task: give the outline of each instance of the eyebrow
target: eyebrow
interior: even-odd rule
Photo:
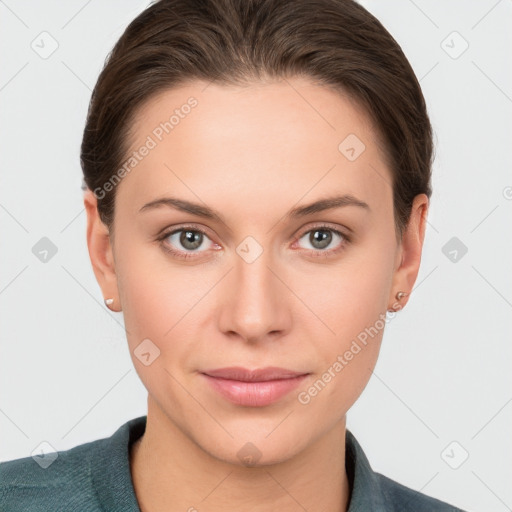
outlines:
[[[370,211],[370,206],[365,202],[349,194],[343,194],[345,195],[324,198],[309,204],[293,208],[284,217],[288,219],[301,218],[316,213],[331,209],[349,206],[355,206]],[[140,208],[139,212],[147,211],[159,208],[165,206],[195,215],[201,217],[220,222],[226,224],[221,214],[206,206],[181,199],[170,197],[166,197],[151,201]]]

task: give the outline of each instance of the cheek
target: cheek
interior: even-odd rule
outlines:
[[[367,384],[377,360],[386,323],[387,300],[392,282],[393,245],[388,247],[381,241],[380,252],[375,245],[365,250],[361,249],[352,253],[339,266],[331,268],[327,273],[318,275],[313,288],[309,279],[303,279],[304,287],[301,293],[308,297],[308,303],[317,315],[309,323],[309,337],[314,340],[319,362],[316,369],[319,380],[310,392],[322,394],[321,402],[328,404],[331,398],[341,411],[348,409],[357,398]]]
[[[333,332],[331,332],[322,326],[310,329],[310,337],[314,341],[316,354],[315,379],[303,392],[301,403],[313,403],[322,410],[328,409],[338,419],[349,410],[367,385],[377,361],[386,322],[386,315],[379,287],[385,286],[387,277],[383,276],[381,281],[368,273],[360,277],[352,275],[338,284],[344,284],[342,298],[332,282],[329,293],[332,301],[324,300],[326,305],[321,312],[323,319]],[[326,333],[321,336],[317,335],[319,329]]]
[[[373,326],[386,311],[388,298],[392,281],[392,249],[378,252],[375,248],[367,250],[355,250],[337,265],[314,272],[309,276],[301,276],[299,280],[301,285],[296,294],[304,298],[317,317],[311,315],[312,320],[327,339],[333,339],[332,348],[340,350],[348,342],[366,328]]]
[[[128,341],[131,352],[145,339],[153,340],[158,346],[162,346],[162,341],[166,339],[165,334],[173,325],[180,310],[179,304],[184,298],[173,290],[180,285],[174,282],[172,277],[166,277],[164,269],[160,267],[161,263],[152,260],[147,248],[133,244],[129,246],[120,240],[119,247],[119,256],[116,260],[116,270],[118,282],[118,286]],[[153,246],[151,253],[157,252]]]
[[[127,340],[133,365],[141,381],[149,393],[161,404],[167,399],[179,403],[178,398],[183,399],[179,394],[179,386],[174,385],[173,377],[175,373],[173,366],[181,367],[186,353],[186,345],[180,345],[179,340],[187,340],[181,330],[186,324],[187,301],[180,293],[173,292],[176,288],[180,289],[181,285],[159,274],[154,268],[150,271],[148,267],[127,257],[126,261],[131,270],[122,273],[120,292]]]
[[[188,359],[199,340],[194,330],[209,303],[206,296],[218,278],[206,270],[186,268],[170,262],[160,248],[153,248],[132,249],[122,252],[118,267],[118,285],[122,306],[127,339],[132,359],[139,375],[144,382],[148,383],[154,373],[153,367],[163,369],[181,368],[186,371],[189,364]],[[155,352],[160,354],[152,366],[144,366],[136,357],[140,346],[147,338],[156,346]],[[146,342],[147,346],[152,347],[151,343]]]
[[[116,271],[119,291],[126,325],[129,330],[143,336],[153,335],[160,337],[171,327],[182,308],[183,303],[187,301],[186,293],[194,287],[184,287],[183,279],[183,273],[180,268],[172,265],[157,242],[138,240],[134,241],[122,235],[129,230],[126,226],[117,243]]]

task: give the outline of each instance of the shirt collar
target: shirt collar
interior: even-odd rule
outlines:
[[[92,483],[102,508],[107,511],[140,512],[133,485],[130,467],[130,456],[129,449],[132,443],[144,433],[146,425],[147,416],[141,416],[128,421],[119,427],[111,437],[99,440],[97,447],[97,453],[91,457],[91,473]]]
[[[365,512],[369,511],[382,512],[386,510],[378,476],[372,469],[368,460],[362,448],[352,433],[346,428],[345,445],[345,465],[351,491],[349,506],[347,512]]]

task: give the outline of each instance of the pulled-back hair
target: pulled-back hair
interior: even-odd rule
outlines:
[[[347,95],[367,113],[382,144],[383,153],[392,174],[393,201],[396,233],[400,238],[408,222],[414,197],[422,192],[431,197],[431,169],[433,154],[432,130],[420,85],[407,59],[396,41],[376,18],[354,0],[159,0],[151,4],[130,23],[107,57],[92,94],[81,146],[81,161],[84,177],[83,189],[102,190],[101,196],[97,195],[99,216],[112,233],[116,187],[103,188],[126,159],[135,117],[145,103],[158,93],[196,79],[228,85],[243,85],[282,78],[305,77]]]

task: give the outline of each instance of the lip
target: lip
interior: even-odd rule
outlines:
[[[229,401],[238,405],[260,407],[272,404],[286,395],[298,386],[309,374],[278,367],[268,367],[260,369],[251,370],[241,367],[230,367],[226,368],[207,370],[201,373],[211,387]]]

